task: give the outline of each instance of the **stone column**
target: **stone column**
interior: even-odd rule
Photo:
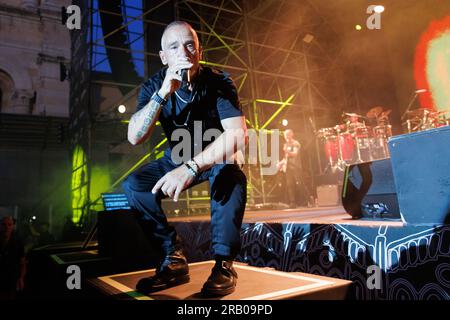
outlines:
[[[12,99],[12,108],[11,112],[13,113],[22,114],[29,114],[30,109],[30,100],[34,95],[34,93],[30,90],[17,89],[14,93]]]

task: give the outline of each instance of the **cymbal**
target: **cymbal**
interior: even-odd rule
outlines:
[[[345,111],[342,115],[344,116],[345,114],[345,116],[354,117],[364,117],[355,113],[346,113]]]
[[[437,111],[433,113],[441,114],[450,113],[450,110],[440,110],[442,111]]]
[[[351,118],[355,118],[355,117],[359,119],[359,120],[357,121],[361,121],[360,119],[368,119],[366,118],[368,117],[364,116],[354,113],[343,113],[342,117],[343,117],[345,122],[351,121]]]
[[[390,108],[389,110],[383,111],[380,116],[382,118],[384,118],[388,116],[392,111]]]
[[[424,114],[433,112],[432,110],[424,108],[418,108],[420,109],[411,110],[406,113],[410,116],[417,117],[422,117]]]
[[[366,116],[369,118],[374,118],[378,117],[381,113],[382,111],[383,113],[383,108],[379,106],[377,106],[372,108],[367,112]]]

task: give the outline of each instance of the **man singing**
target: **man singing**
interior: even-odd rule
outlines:
[[[182,191],[196,184],[209,180],[211,199],[211,234],[213,254],[216,262],[211,274],[203,286],[202,293],[206,295],[227,295],[235,290],[237,275],[232,263],[240,248],[240,230],[246,203],[246,177],[239,165],[232,161],[223,161],[227,156],[243,149],[247,140],[247,129],[235,85],[226,73],[199,65],[202,52],[196,32],[187,22],[175,21],[168,25],[162,34],[160,57],[165,67],[146,81],[142,86],[138,99],[137,111],[130,120],[128,130],[128,139],[133,146],[144,142],[151,134],[157,120],[159,120],[170,145],[161,158],[142,166],[127,177],[122,185],[132,207],[141,213],[144,220],[151,223],[153,231],[152,239],[160,245],[164,253],[164,257],[158,267],[154,276],[141,279],[137,285],[137,290],[146,294],[189,281],[189,268],[178,237],[174,228],[168,224],[166,217],[161,207],[161,199],[167,197],[177,201]],[[191,153],[187,160],[185,149],[182,155],[185,161],[180,163],[172,154],[179,139],[179,135],[173,135],[174,131],[184,130],[194,137],[194,129],[200,125],[202,133],[211,129],[220,133],[213,141],[190,141]]]

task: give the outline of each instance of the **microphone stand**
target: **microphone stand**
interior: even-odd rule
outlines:
[[[418,95],[418,94],[419,93],[415,92],[406,110],[402,116],[401,119],[402,120],[404,119],[409,110],[416,99]]]
[[[428,90],[424,89],[420,89],[415,91],[413,96],[406,110],[402,116],[401,119],[401,121],[403,121],[405,117],[409,111],[409,110],[416,99],[419,93],[425,92]],[[408,133],[411,133],[411,122],[408,118],[407,123],[407,127]],[[423,127],[423,122],[422,125]]]
[[[316,151],[317,157],[320,172],[321,176],[323,173],[322,162],[320,158],[319,145],[318,137],[317,136],[317,132],[315,124],[312,119],[313,118],[309,117],[309,121],[313,130],[313,131],[315,138]]]
[[[402,116],[401,119],[402,121],[409,110],[416,99],[419,93],[427,92],[427,90],[425,89],[418,89],[420,90],[415,90],[414,94],[411,101],[410,102],[406,110]]]

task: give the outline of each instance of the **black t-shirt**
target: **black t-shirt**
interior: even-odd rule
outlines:
[[[287,160],[287,168],[294,169],[298,169],[301,167],[300,156],[300,151],[301,147],[300,143],[296,140],[291,140],[293,141],[287,142],[285,143],[284,148],[289,152],[294,152],[295,147],[296,148],[298,149],[297,155],[293,157],[288,157]]]
[[[243,115],[241,105],[238,96],[237,90],[232,80],[226,72],[217,70],[202,66],[196,79],[193,91],[181,88],[179,89],[169,97],[168,102],[162,109],[159,115],[159,119],[165,134],[168,139],[171,148],[181,141],[171,140],[173,131],[180,128],[184,128],[189,131],[193,141],[194,135],[194,120],[196,126],[201,129],[201,136],[209,129],[217,129],[222,133],[224,130],[220,121],[229,118]],[[147,80],[142,86],[138,98],[137,112],[148,104],[154,92],[159,90],[164,80],[167,69],[164,68]],[[202,150],[213,141],[204,141],[201,138],[202,144]],[[192,140],[191,147],[191,155],[194,156],[194,143]]]

